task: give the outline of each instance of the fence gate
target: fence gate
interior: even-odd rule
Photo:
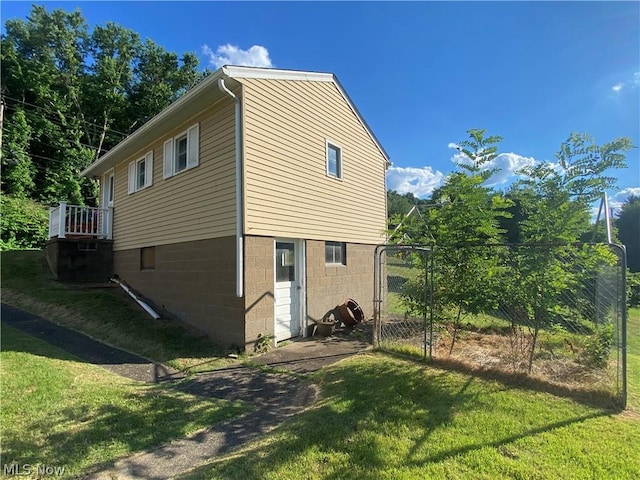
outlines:
[[[374,345],[381,350],[425,360],[436,360],[442,365],[465,365],[470,368],[522,374],[535,381],[561,386],[566,392],[592,395],[625,407],[627,392],[626,365],[626,259],[624,248],[615,244],[513,244],[462,246],[433,245],[429,246],[382,245],[375,252]]]
[[[433,261],[432,248],[428,246],[413,246],[383,245],[377,247],[375,252],[374,283],[374,345],[382,350],[398,354],[427,360],[431,358],[433,343],[433,298]]]

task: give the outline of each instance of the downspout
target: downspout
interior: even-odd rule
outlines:
[[[241,112],[241,100],[225,86],[223,78],[218,78],[218,86],[221,91],[225,93],[233,99],[235,103],[235,151],[236,157],[235,161],[236,203],[236,297],[240,298],[244,296],[243,256],[244,258],[243,245],[243,211],[242,156],[242,135]]]

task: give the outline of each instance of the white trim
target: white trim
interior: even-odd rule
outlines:
[[[170,138],[163,143],[163,179],[170,178],[173,174],[173,138]]]
[[[299,310],[300,314],[300,327],[301,335],[303,338],[307,337],[306,318],[307,318],[306,299],[307,294],[306,285],[306,241],[303,239],[299,239],[299,258],[298,260],[300,276],[299,285],[299,298],[300,306]]]
[[[148,121],[141,127],[123,140],[80,173],[80,176],[93,176],[101,174],[100,167],[115,157],[131,143],[142,137],[149,132],[165,123],[172,124],[169,120],[174,113],[211,88],[215,88],[218,79],[226,76],[230,78],[251,78],[260,79],[327,82],[334,82],[339,91],[356,116],[361,122],[368,134],[383,156],[389,167],[391,163],[387,153],[340,83],[337,77],[331,73],[312,72],[291,70],[283,70],[236,66],[223,66],[207,77],[177,100]]]
[[[144,188],[152,186],[153,182],[153,151],[150,151],[145,154],[145,177]]]
[[[274,341],[277,347],[276,327],[277,315],[277,298],[275,298],[276,286],[277,281],[276,276],[275,259],[277,243],[293,243],[295,250],[295,275],[297,287],[296,290],[298,298],[298,324],[293,326],[297,329],[297,336],[301,336],[306,337],[306,330],[305,326],[306,322],[306,243],[303,239],[283,238],[278,237],[273,239],[273,286],[274,296],[273,319],[273,325]]]
[[[163,145],[164,156],[163,161],[163,179],[167,179],[198,166],[200,159],[200,145],[199,122],[195,124],[164,142]],[[178,158],[176,154],[176,150],[178,145],[178,141],[186,139],[186,149],[185,168],[177,170],[177,163]]]
[[[224,74],[231,78],[245,78],[258,79],[279,80],[302,81],[329,82],[333,82],[334,78],[332,73],[315,72],[292,70],[253,67],[239,66],[233,66],[223,66],[222,70]]]
[[[180,173],[189,169],[188,163],[189,151],[189,143],[188,130],[186,130],[173,137],[173,153],[172,158],[173,162],[172,169],[172,177]],[[186,142],[185,157],[185,168],[177,171],[177,166],[178,158],[176,154],[177,152],[178,144],[183,138]]]
[[[235,188],[236,212],[236,297],[240,298],[244,296],[244,212],[243,161],[243,147],[244,135],[242,121],[242,104],[241,99],[228,89],[224,83],[224,79],[220,78],[218,82],[219,89],[232,99],[234,103],[235,145]]]
[[[144,156],[130,162],[128,168],[128,193],[131,194],[142,190],[149,187],[153,184],[153,151],[149,151]],[[144,183],[141,187],[139,184],[139,165],[144,163]]]
[[[329,139],[325,139],[325,161],[326,175],[331,178],[339,180],[343,180],[344,176],[343,148],[340,144]],[[333,175],[329,170],[329,148],[330,146],[337,150],[339,154],[339,158],[337,158],[337,162],[336,166],[337,170],[337,175]]]
[[[103,179],[102,188],[103,186],[102,194],[102,198],[101,207],[106,208],[114,205],[115,193],[115,168],[111,168],[103,174]],[[111,192],[110,187],[110,180],[113,179],[113,192]],[[113,195],[110,194],[113,193]]]
[[[223,74],[222,67],[207,77],[187,92],[177,100],[148,121],[141,127],[132,133],[92,164],[80,172],[80,176],[90,176],[95,175],[100,172],[95,172],[100,166],[108,161],[111,157],[115,156],[129,144],[134,140],[142,136],[147,132],[166,122],[174,112],[180,109],[193,98],[212,86],[216,84],[218,78],[222,77]]]

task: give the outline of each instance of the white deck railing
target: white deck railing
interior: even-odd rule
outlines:
[[[81,206],[71,205],[62,202],[56,207],[51,207],[49,213],[49,238],[84,237],[88,237],[106,239],[112,239],[113,211],[113,207],[105,208],[85,207]]]

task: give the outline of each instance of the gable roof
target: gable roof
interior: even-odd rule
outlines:
[[[149,143],[145,140],[147,134],[164,135],[163,130],[168,130],[166,119],[172,116],[175,121],[182,117],[186,118],[190,115],[188,107],[202,105],[198,100],[208,93],[219,91],[221,98],[224,94],[218,90],[217,82],[218,78],[243,79],[241,78],[272,80],[331,82],[335,84],[339,91],[385,159],[388,166],[391,162],[388,155],[363,117],[334,74],[317,72],[225,65],[211,74],[173,103],[152,118],[81,172],[80,176],[98,176],[115,166],[121,158],[131,155],[145,147]]]

